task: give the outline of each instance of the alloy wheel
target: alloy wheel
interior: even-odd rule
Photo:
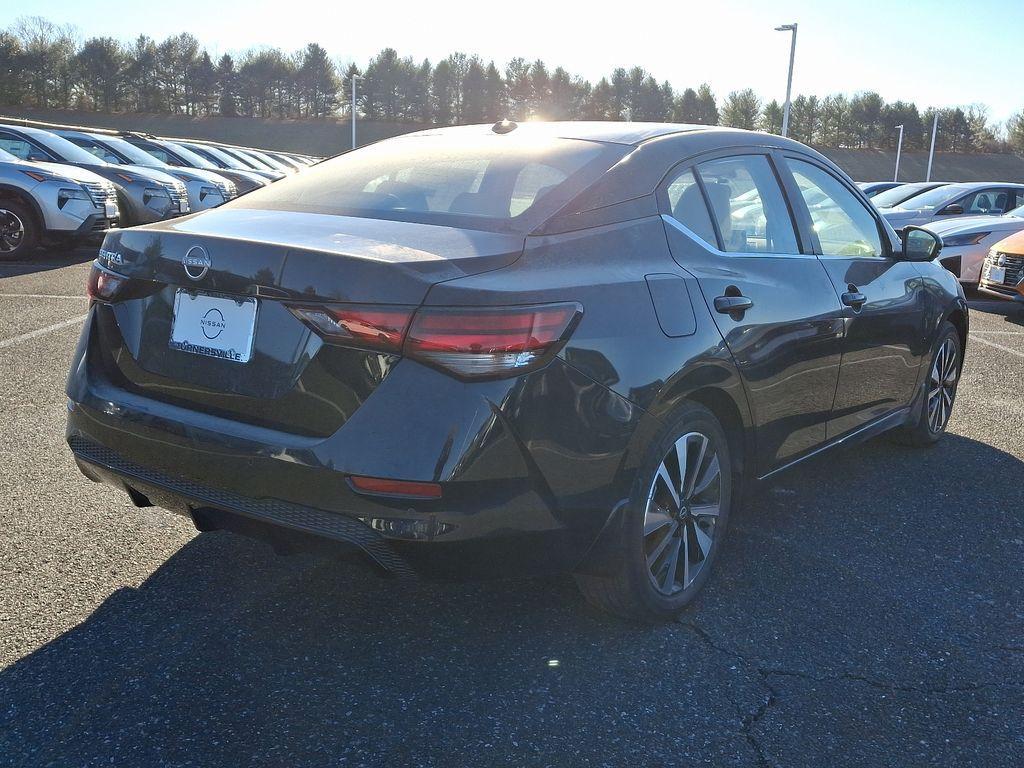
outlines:
[[[945,428],[951,415],[957,380],[959,374],[957,345],[952,338],[947,337],[937,352],[931,369],[927,402],[929,430],[933,433],[939,433]]]
[[[24,224],[20,218],[13,212],[9,210],[0,208],[0,253],[12,253],[20,246],[24,239],[25,235],[25,229]]]
[[[648,493],[644,520],[643,545],[649,577],[658,591],[665,595],[677,594],[688,587],[706,565],[710,556],[721,507],[722,478],[719,457],[712,440],[700,432],[689,432],[678,439],[660,463]]]

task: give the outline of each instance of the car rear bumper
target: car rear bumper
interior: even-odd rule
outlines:
[[[635,446],[654,427],[653,418],[557,358],[546,368],[518,379],[469,386],[407,360],[388,375],[393,381],[373,394],[336,433],[328,437],[296,435],[193,410],[122,389],[88,364],[91,320],[87,322],[69,378],[67,439],[84,475],[127,491],[136,503],[157,505],[192,517],[198,528],[222,527],[218,515],[257,522],[273,531],[296,532],[358,548],[381,568],[394,574],[447,578],[477,578],[605,567],[591,562],[588,553],[631,488],[635,470]],[[355,491],[348,480],[353,475],[439,483],[444,491],[440,500],[371,496]],[[450,407],[429,409],[415,393],[432,392],[434,404],[444,386],[453,391],[441,397]]]

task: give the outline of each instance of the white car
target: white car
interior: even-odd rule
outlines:
[[[1000,216],[976,216],[958,217],[929,224],[926,228],[939,235],[944,245],[937,261],[958,277],[959,281],[964,284],[974,285],[979,283],[983,263],[991,247],[1000,240],[1024,229],[1024,205]]]
[[[998,216],[1024,204],[1024,184],[995,182],[969,182],[943,185],[910,198],[896,207],[879,210],[893,228],[898,231],[909,225],[922,226],[950,218],[964,216]]]

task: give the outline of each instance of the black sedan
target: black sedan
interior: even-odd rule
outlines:
[[[226,529],[267,538],[281,548],[329,545],[358,551],[383,572],[399,576],[474,577],[571,570],[589,601],[623,616],[653,621],[675,617],[708,580],[732,511],[758,482],[815,455],[889,431],[905,442],[923,447],[940,439],[950,416],[967,338],[968,309],[956,279],[932,261],[941,245],[931,233],[909,226],[901,243],[851,180],[825,157],[792,140],[736,130],[667,124],[503,123],[433,130],[388,140],[338,157],[200,215],[109,234],[90,277],[91,307],[68,381],[68,441],[85,476],[123,488],[137,506],[157,505],[190,516],[199,530]]]

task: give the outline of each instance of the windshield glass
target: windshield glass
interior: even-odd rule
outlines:
[[[215,170],[218,167],[210,161],[181,145],[177,143],[169,141],[162,142],[182,159],[192,167]]]
[[[882,208],[894,206],[920,193],[924,190],[928,188],[928,185],[920,184],[905,184],[882,192],[872,197],[871,200],[877,207]]]
[[[933,208],[944,204],[955,198],[959,195],[967,192],[970,190],[953,185],[944,185],[930,190],[914,196],[900,203],[900,207],[915,209]]]
[[[105,136],[101,138],[94,138],[97,142],[106,146],[116,153],[125,157],[129,163],[141,166],[163,169],[169,167],[165,163],[136,146],[120,138]]]
[[[394,219],[511,232],[529,231],[588,186],[629,150],[624,146],[569,139],[514,138],[495,135],[473,138],[433,136],[405,137],[377,143],[337,157],[234,201],[238,207],[285,210]]]
[[[254,158],[248,157],[239,151],[226,148],[220,150],[236,159],[237,162],[242,164],[242,167],[247,170],[260,170],[265,171],[270,169],[266,168]]]
[[[71,163],[93,165],[104,165],[104,162],[91,153],[60,136],[41,131],[31,133],[29,137],[48,150],[56,154],[65,161]]]
[[[212,146],[204,145],[184,144],[183,146],[196,154],[209,159],[216,164],[218,160],[222,167],[238,170],[247,170],[246,166],[236,159]]]
[[[272,169],[282,171],[289,171],[291,169],[282,163],[274,158],[269,156],[265,153],[254,150],[248,150],[249,154],[254,156]]]
[[[232,151],[244,161],[246,161],[254,168],[260,170],[279,170],[259,158],[247,150],[236,149]]]

